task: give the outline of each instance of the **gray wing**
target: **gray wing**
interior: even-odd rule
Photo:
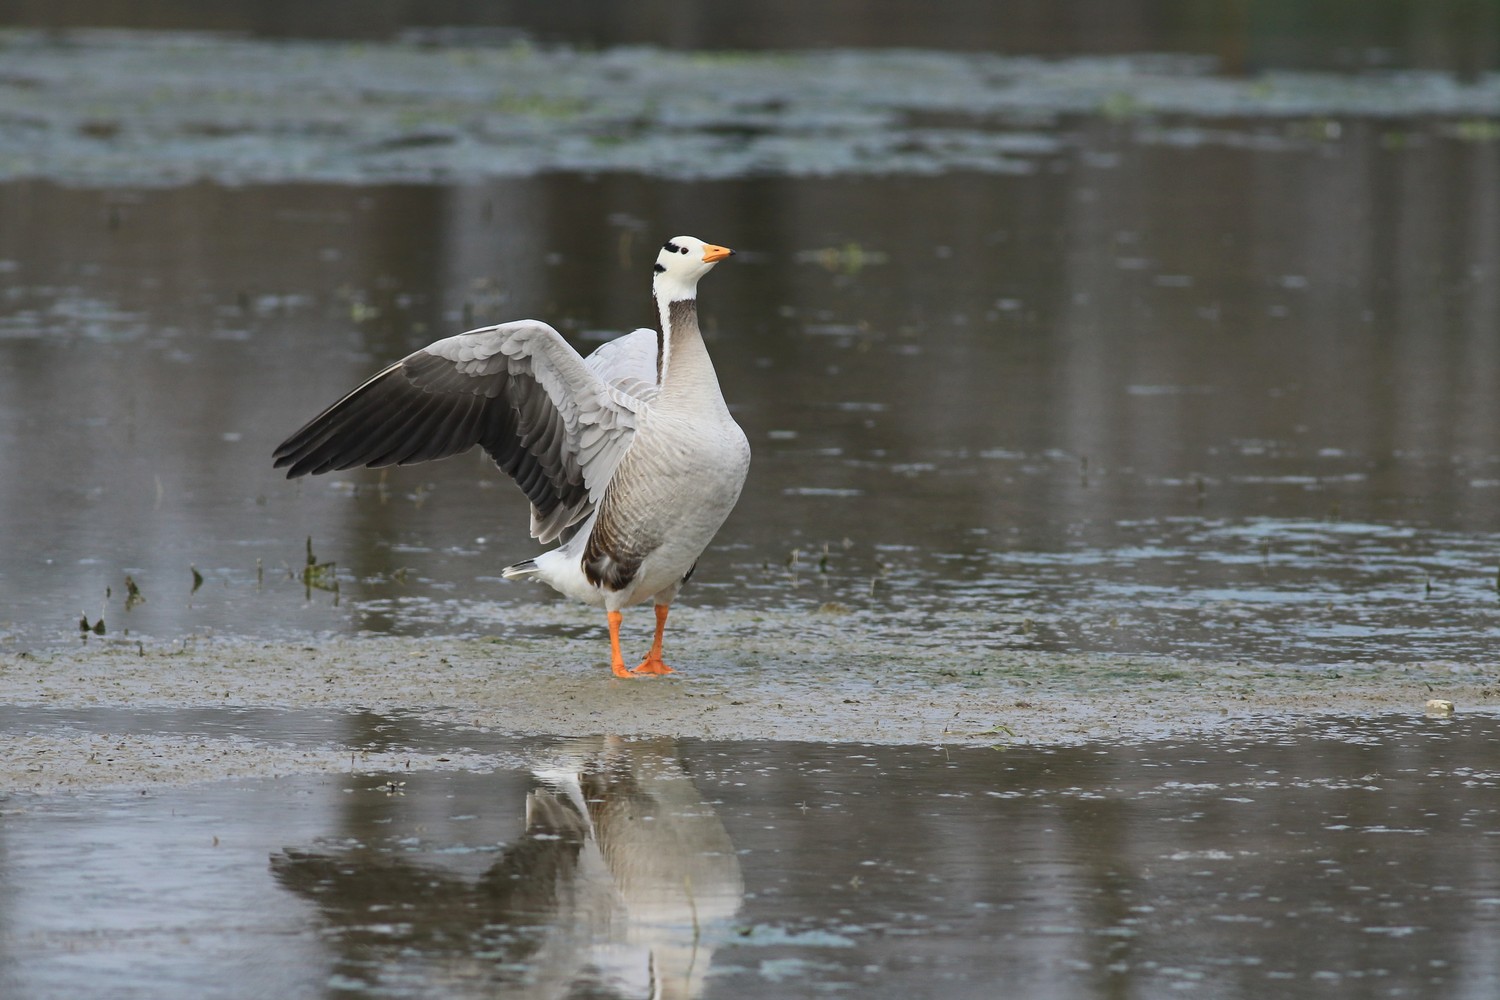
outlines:
[[[585,363],[603,379],[618,388],[638,397],[649,398],[660,382],[659,360],[662,344],[661,335],[656,331],[644,327],[602,345],[585,358]]]
[[[552,327],[539,321],[523,320],[465,333],[436,342],[383,370],[290,436],[274,452],[275,468],[288,467],[288,478],[354,468],[412,464],[459,454],[478,443],[517,483],[532,503],[532,536],[551,542],[593,511],[633,436],[642,401],[601,377]]]

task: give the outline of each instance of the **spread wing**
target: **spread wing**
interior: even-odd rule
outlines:
[[[660,381],[659,360],[661,348],[661,335],[656,331],[644,327],[602,344],[585,359],[586,364],[607,382],[639,398],[650,398]]]
[[[532,535],[544,542],[553,541],[594,509],[633,436],[644,401],[602,375],[546,323],[525,319],[442,339],[386,368],[301,428],[275,449],[275,468],[288,467],[288,478],[354,468],[412,464],[459,454],[478,443],[518,484],[532,503]]]

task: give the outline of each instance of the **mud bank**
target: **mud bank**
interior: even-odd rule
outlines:
[[[1429,698],[1451,699],[1462,713],[1500,708],[1500,686],[1492,669],[1450,663],[1365,665],[1333,670],[1143,658],[915,648],[905,653],[864,637],[858,616],[757,622],[757,637],[744,637],[725,614],[683,612],[673,677],[616,681],[603,663],[604,645],[592,638],[421,639],[345,638],[298,644],[237,641],[96,644],[75,651],[7,652],[0,661],[0,702],[19,707],[90,710],[267,709],[406,716],[465,729],[520,736],[597,734],[895,744],[1075,744],[1087,741],[1134,741],[1202,734],[1237,735],[1319,714],[1422,713]],[[254,726],[234,735],[133,732],[127,722],[120,733],[85,732],[52,724],[15,726],[0,758],[0,790],[39,791],[323,771],[493,767],[494,762],[455,743],[451,749],[385,747],[375,756],[336,741],[293,746],[257,735]]]

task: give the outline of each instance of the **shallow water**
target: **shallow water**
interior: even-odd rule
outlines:
[[[628,176],[550,176],[445,187],[268,186],[97,192],[31,182],[0,185],[0,462],[0,528],[9,542],[0,570],[0,641],[23,645],[74,642],[80,618],[106,621],[106,639],[220,634],[276,637],[354,631],[503,633],[506,608],[551,597],[499,579],[500,567],[534,553],[520,495],[477,455],[422,467],[285,482],[269,467],[270,450],[292,429],[388,360],[467,325],[534,314],[554,321],[582,346],[651,320],[642,271],[659,234],[691,229],[744,250],[704,284],[704,308],[724,389],[756,452],[744,498],[682,600],[708,606],[866,607],[940,627],[950,613],[989,610],[996,645],[1304,662],[1485,657],[1495,648],[1500,456],[1496,346],[1500,147],[1442,137],[1391,151],[1374,123],[1352,123],[1339,141],[1280,149],[1143,146],[1107,127],[1079,129],[1080,149],[1042,158],[1031,175],[819,180],[778,178],[686,184]],[[335,573],[301,581],[307,540]],[[127,606],[127,575],[145,600]]]
[[[1248,730],[1223,739],[1057,748],[951,748],[595,739],[521,742],[399,718],[224,712],[126,714],[6,709],[0,723],[11,738],[63,728],[84,732],[246,737],[270,745],[334,745],[350,750],[474,750],[514,762],[487,773],[352,773],[0,801],[0,989],[8,996],[469,996],[638,996],[700,997],[818,995],[994,997],[997,982],[1032,998],[1143,995],[1492,997],[1499,986],[1500,876],[1493,859],[1500,828],[1500,727],[1492,717],[1326,719],[1288,729]]]
[[[236,3],[207,12],[9,9],[0,95],[0,648],[92,642],[216,635],[288,638],[352,632],[504,634],[521,606],[554,598],[498,578],[502,566],[533,554],[520,495],[477,455],[413,469],[285,482],[268,466],[276,442],[384,363],[467,326],[530,315],[552,320],[583,349],[653,318],[645,290],[651,251],[664,236],[689,230],[742,251],[704,284],[704,317],[726,394],[757,456],[743,499],[682,600],[710,607],[863,609],[937,642],[972,642],[975,615],[989,616],[986,645],[1307,664],[1489,658],[1500,635],[1500,346],[1500,86],[1481,13],[1437,3],[1360,19],[1314,4],[1296,18],[1209,16],[1194,2],[1097,6],[1082,1],[996,19],[914,19],[875,3],[853,16],[690,21],[639,49],[657,14],[623,22],[585,1],[531,13],[458,3],[427,13],[388,9],[357,24]],[[122,21],[126,27],[219,29],[228,35],[39,30]]]

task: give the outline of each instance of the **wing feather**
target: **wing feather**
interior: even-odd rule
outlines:
[[[425,452],[432,452],[435,457],[443,455],[441,441],[449,439],[453,428],[463,429],[464,423],[460,401],[439,397],[432,397],[421,401],[406,412],[403,419],[387,426],[383,434],[371,440],[366,453],[360,457],[359,464],[371,467],[406,464],[423,461]]]
[[[655,330],[641,328],[603,344],[584,360],[601,378],[618,388],[638,396],[644,396],[654,389],[659,380],[659,355],[661,348],[661,338]]]
[[[518,484],[532,503],[532,533],[545,543],[554,540],[593,511],[635,432],[636,416],[647,402],[613,383],[607,370],[579,356],[552,326],[527,319],[469,332],[436,342],[380,372],[286,439],[275,451],[275,467],[288,469],[288,477],[354,468],[412,464],[458,454],[478,444]]]

